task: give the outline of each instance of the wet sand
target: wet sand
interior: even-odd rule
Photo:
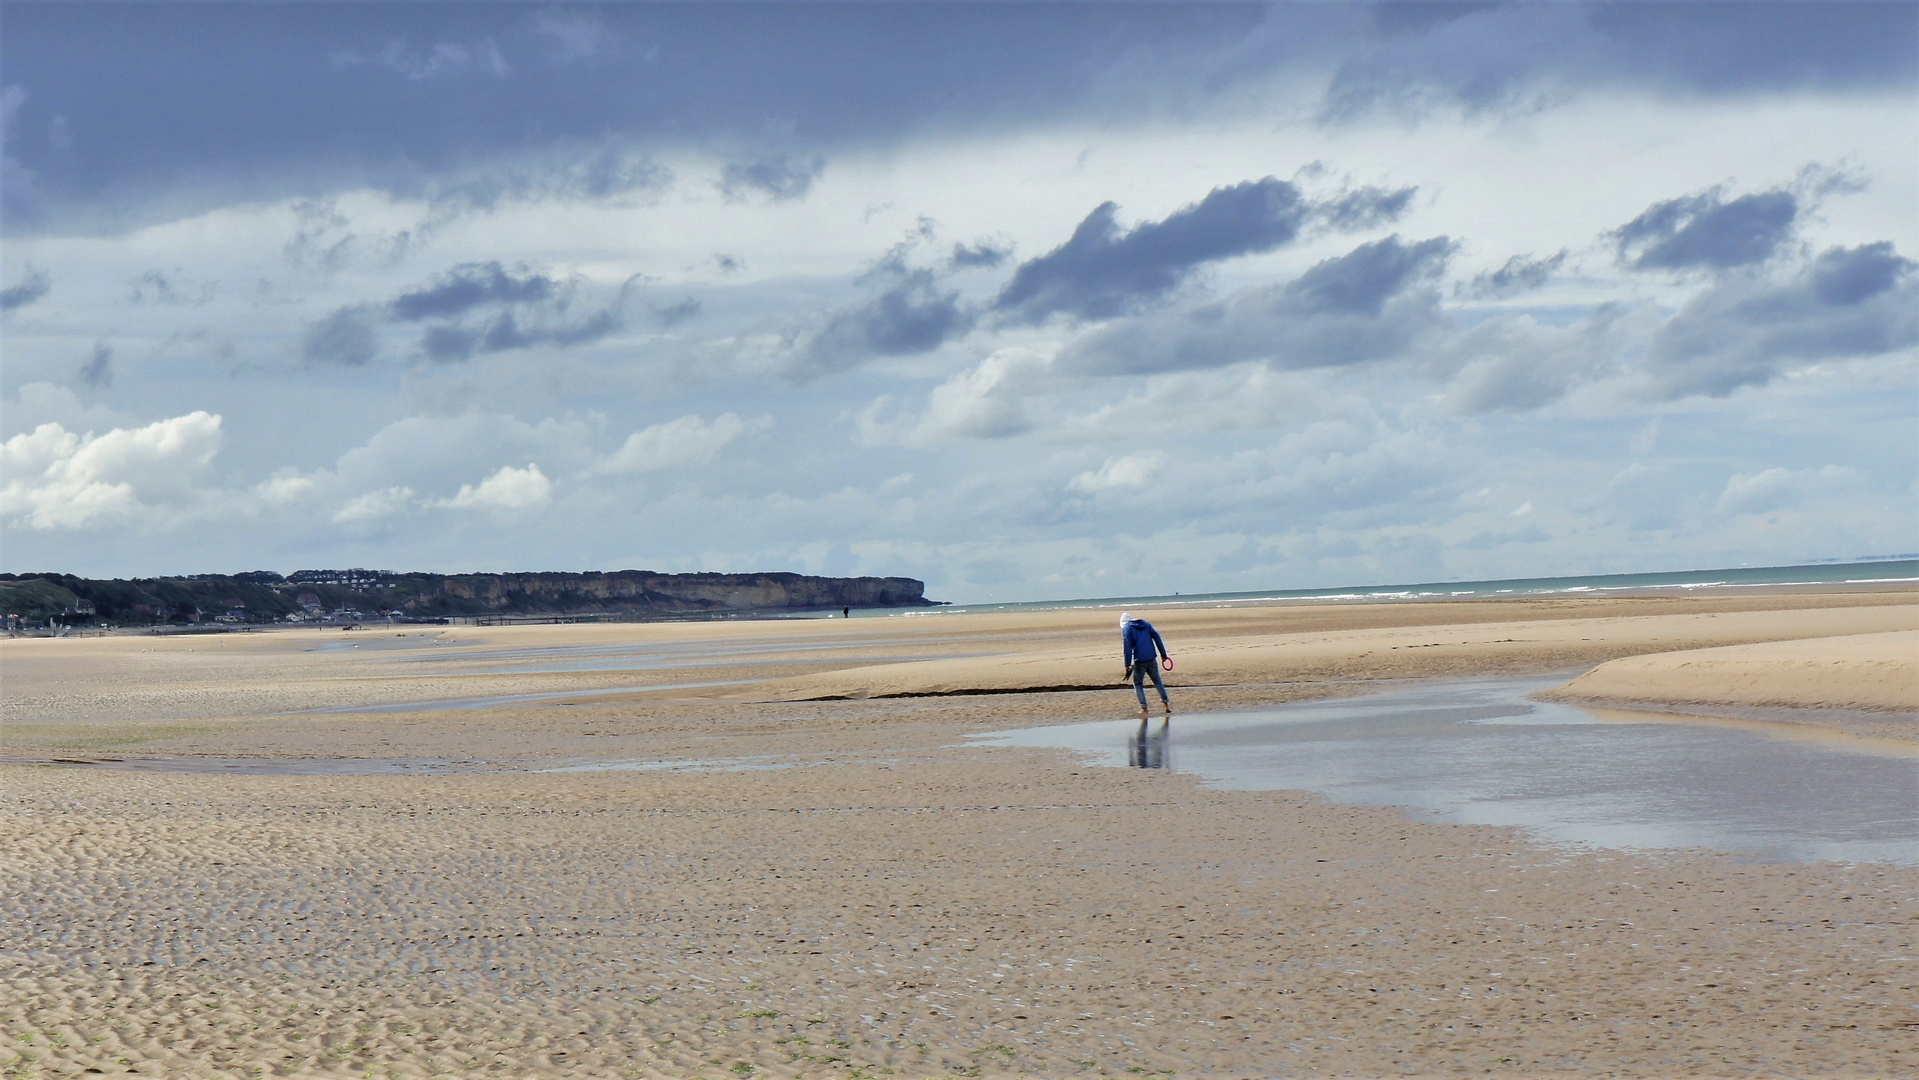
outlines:
[[[1128,714],[1105,612],[821,622],[451,629],[429,647],[398,647],[397,630],[363,632],[356,650],[341,632],[0,642],[6,713],[0,752],[13,758],[196,757],[462,761],[477,771],[415,774],[229,775],[45,765],[0,765],[1,1065],[22,1075],[601,1076],[1076,1076],[1909,1074],[1919,1038],[1919,870],[1883,864],[1762,864],[1705,852],[1638,854],[1553,847],[1510,828],[1437,824],[1297,792],[1212,790],[1184,773],[1088,767],[1065,751],[967,745],[966,734]],[[1403,679],[1578,669],[1627,655],[1913,629],[1919,612],[1910,593],[1155,611],[1178,659],[1176,704],[1191,711],[1360,692]],[[551,649],[670,650],[713,667],[513,672]],[[483,709],[286,715],[297,710],[532,693],[562,696]],[[757,650],[763,683],[567,698],[564,692],[739,679],[741,649]],[[1077,674],[1104,690],[1003,692]],[[532,771],[628,761],[680,768]],[[874,656],[985,655],[877,666]]]

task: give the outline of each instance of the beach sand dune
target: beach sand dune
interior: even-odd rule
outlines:
[[[1551,1076],[1911,1075],[1919,969],[1912,956],[1919,870],[1899,865],[1767,864],[1709,852],[1629,852],[1549,846],[1515,829],[1449,825],[1297,793],[1212,790],[1184,773],[1088,767],[1064,752],[966,745],[967,733],[1129,713],[1129,691],[1032,691],[1075,662],[1117,679],[1105,612],[745,625],[458,629],[432,645],[473,674],[434,673],[432,686],[474,694],[516,687],[591,689],[672,672],[534,671],[543,649],[675,648],[704,664],[721,645],[797,661],[758,685],[433,712],[273,715],[291,703],[413,700],[401,648],[309,651],[351,635],[6,642],[2,750],[20,760],[164,757],[205,770],[242,755],[270,762],[459,758],[467,770],[420,775],[263,775],[0,764],[0,1066],[12,1075],[682,1077]],[[1299,611],[1155,612],[1182,664],[1210,681],[1175,691],[1195,706],[1363,691],[1377,682],[1805,636],[1872,641],[1912,627],[1909,596],[1833,595],[1552,605],[1372,605]],[[768,688],[817,692],[828,677],[870,694],[896,685],[922,697],[776,701]],[[928,664],[979,664],[938,678],[1028,692],[926,696]],[[1263,623],[1269,635],[1235,654],[1234,639]]]
[[[1860,710],[1919,713],[1919,630],[1896,631],[1659,653],[1610,661],[1574,680],[1555,695],[1564,699],[1691,706],[1714,706]]]

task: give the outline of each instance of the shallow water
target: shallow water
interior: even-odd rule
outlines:
[[[1142,736],[1137,720],[1054,726],[977,737],[987,744],[1069,748],[1086,754],[1102,765],[1170,768],[1196,774],[1225,789],[1307,789],[1350,804],[1403,806],[1448,821],[1526,827],[1554,841],[1634,849],[1712,848],[1780,860],[1880,861],[1919,864],[1919,762],[1878,751],[1883,744],[1800,728],[1788,739],[1762,725],[1681,722],[1671,715],[1636,714],[1529,700],[1528,695],[1563,684],[1564,678],[1459,681],[1355,698],[1287,705],[1262,710],[1175,718],[1168,732],[1155,719]]]

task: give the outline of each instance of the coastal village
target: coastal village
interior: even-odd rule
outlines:
[[[646,570],[450,575],[355,569],[307,569],[284,575],[268,570],[153,578],[99,580],[60,574],[0,574],[0,608],[9,635],[40,636],[144,627],[160,632],[198,632],[292,625],[353,626],[375,621],[396,623],[541,622],[649,618],[692,618],[851,608],[926,606],[923,581],[906,578],[834,578],[792,574],[662,574]]]

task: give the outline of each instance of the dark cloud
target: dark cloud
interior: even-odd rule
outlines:
[[[1714,189],[1656,204],[1612,233],[1621,261],[1634,269],[1730,269],[1760,264],[1771,258],[1790,239],[1799,210],[1798,198],[1789,191],[1775,190],[1722,201],[1720,190]]]
[[[1285,369],[1352,365],[1401,355],[1423,334],[1442,324],[1437,294],[1429,282],[1443,270],[1456,245],[1444,236],[1407,245],[1394,235],[1320,263],[1289,284],[1247,290],[1227,300],[1183,312],[1154,314],[1118,322],[1074,343],[1061,356],[1062,369],[1091,374],[1132,375],[1217,366],[1255,359]]]
[[[113,350],[104,340],[96,343],[88,360],[79,367],[76,375],[84,384],[97,389],[105,389],[111,386],[115,373],[112,364]]]
[[[1406,245],[1396,235],[1383,240],[1359,246],[1345,256],[1322,261],[1285,288],[1290,308],[1303,313],[1363,314],[1377,318],[1388,300],[1402,293],[1411,283],[1439,272],[1457,245],[1444,236]]]
[[[1850,249],[1832,248],[1816,260],[1809,273],[1814,296],[1823,303],[1838,307],[1856,305],[1888,291],[1916,268],[1914,262],[1898,255],[1890,242],[1881,242]]]
[[[235,203],[369,187],[390,192],[448,192],[487,172],[577,154],[568,147],[617,145],[625,161],[694,146],[733,148],[742,164],[783,151],[799,162],[946,132],[968,134],[1136,119],[1156,111],[1203,107],[1208,99],[1324,82],[1326,115],[1345,118],[1384,106],[1445,102],[1481,109],[1594,86],[1709,94],[1791,90],[1911,90],[1919,9],[1908,3],[1735,3],[1446,5],[1065,4],[1033,5],[598,4],[586,12],[530,11],[520,4],[11,4],[0,59],[10,85],[30,88],[7,135],[5,198],[9,230],[113,230]],[[643,183],[628,167],[587,168],[573,188],[606,191]]]
[[[655,318],[663,327],[671,328],[699,316],[703,310],[703,305],[697,298],[687,297],[676,303],[664,306],[652,305],[651,310]]]
[[[523,267],[516,273],[507,271],[498,261],[457,265],[425,288],[403,294],[392,301],[389,307],[394,318],[404,321],[454,317],[482,305],[541,304],[555,301],[562,287],[550,277]]]
[[[569,347],[598,341],[621,328],[624,322],[617,310],[610,308],[595,312],[581,320],[525,323],[512,311],[499,312],[487,320],[476,324],[445,324],[429,328],[421,339],[421,351],[429,360],[442,363],[464,361],[479,353],[501,352],[543,345]]]
[[[614,202],[630,196],[652,197],[672,187],[675,173],[643,152],[616,145],[579,149],[561,145],[532,161],[492,163],[489,167],[466,173],[454,172],[401,193],[424,195],[443,218],[464,211],[484,211],[512,201]]]
[[[18,129],[32,138],[9,138],[9,228],[115,230],[242,201],[308,196],[361,187],[404,193],[447,192],[471,179],[484,203],[484,174],[504,167],[537,173],[533,162],[571,147],[613,144],[631,157],[697,148],[733,147],[736,191],[798,194],[837,148],[890,142],[934,130],[990,131],[1079,115],[1126,117],[1194,83],[1195,59],[1231,50],[1263,16],[1257,7],[1166,4],[1108,11],[1094,5],[593,5],[588,13],[531,12],[521,4],[357,5],[120,4],[9,8],[0,57],[9,84],[30,87]],[[630,183],[588,167],[579,187],[604,190]],[[73,139],[64,151],[47,134],[54,116],[67,117]]]
[[[1322,202],[1315,207],[1315,215],[1318,220],[1338,231],[1356,231],[1384,226],[1398,220],[1417,193],[1417,187],[1410,186],[1396,189],[1363,187]]]
[[[719,253],[712,256],[717,269],[721,274],[726,275],[742,272],[747,268],[743,259],[732,253]]]
[[[577,317],[573,312],[578,283],[558,281],[544,272],[523,266],[509,270],[497,262],[459,264],[424,287],[398,296],[386,305],[387,318],[395,322],[432,322],[419,339],[423,356],[435,362],[463,361],[479,353],[501,352],[541,345],[569,347],[598,341],[624,326],[622,311],[633,281],[629,281],[607,307]]]
[[[377,308],[367,304],[356,304],[339,308],[310,326],[301,338],[301,358],[309,364],[356,366],[370,362],[378,352],[380,343]]]
[[[1477,298],[1501,299],[1519,295],[1541,288],[1564,263],[1569,253],[1563,249],[1547,258],[1536,258],[1530,255],[1515,255],[1497,270],[1478,274],[1464,291]]]
[[[12,311],[31,303],[47,295],[51,287],[50,279],[46,272],[35,269],[29,266],[19,282],[0,291],[0,311]]]
[[[982,240],[970,245],[955,243],[949,258],[949,266],[954,269],[995,268],[1010,258],[1013,248],[1009,245],[999,245],[987,240]]]
[[[962,308],[958,293],[943,290],[933,272],[923,269],[903,273],[895,283],[859,307],[837,313],[822,331],[812,339],[788,371],[792,377],[804,379],[846,370],[872,357],[912,355],[930,351],[973,326],[973,315]]]
[[[1322,116],[1331,121],[1352,120],[1383,109],[1415,113],[1438,106],[1478,111],[1509,108],[1532,109],[1591,87],[1659,90],[1713,96],[1809,89],[1831,92],[1912,87],[1919,76],[1919,51],[1911,47],[1919,31],[1919,7],[1903,3],[1854,2],[1702,3],[1654,2],[1535,4],[1392,4],[1372,8],[1373,35],[1349,35],[1333,52],[1336,69],[1322,102]],[[1283,41],[1279,19],[1269,37]]]
[[[1805,0],[1798,2],[1728,5],[1675,2],[1649,3],[1626,2],[1591,5],[1582,14],[1591,29],[1612,47],[1608,57],[1619,77],[1648,76],[1673,87],[1713,94],[1794,89],[1840,90],[1895,86],[1910,88],[1919,76],[1919,5],[1866,0]],[[1542,67],[1550,63],[1550,56],[1538,59]]]
[[[1763,384],[1791,369],[1819,361],[1884,355],[1919,343],[1919,265],[1896,254],[1890,243],[1828,249],[1785,284],[1769,284],[1743,279],[1722,281],[1693,298],[1654,335],[1644,364],[1650,395],[1664,400],[1694,395],[1723,396],[1740,388]]]
[[[754,193],[762,194],[775,201],[788,201],[803,198],[823,173],[826,161],[818,157],[802,160],[784,154],[750,161],[729,163],[725,166],[719,186],[727,199],[742,201]]]
[[[1091,212],[1063,245],[1020,265],[992,305],[1009,321],[1035,324],[1060,313],[1083,319],[1107,319],[1127,314],[1170,293],[1204,263],[1271,250],[1296,237],[1309,210],[1295,186],[1269,177],[1211,191],[1204,199],[1155,222],[1146,222],[1124,231],[1117,223],[1117,205],[1108,201]]]

